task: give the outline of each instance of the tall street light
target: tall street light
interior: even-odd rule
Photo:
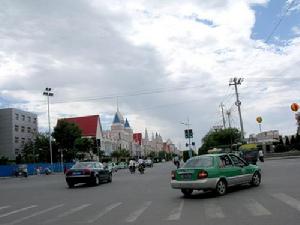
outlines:
[[[47,87],[46,87],[44,92],[43,93],[44,96],[47,96],[48,112],[48,118],[49,134],[49,142],[50,152],[51,168],[53,165],[52,150],[51,135],[51,131],[50,116],[49,101],[49,97],[53,97],[55,93],[51,92],[51,88]]]

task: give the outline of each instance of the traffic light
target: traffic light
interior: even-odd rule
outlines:
[[[189,138],[193,138],[193,133],[192,129],[187,129],[183,131],[185,132],[185,138],[188,139]]]

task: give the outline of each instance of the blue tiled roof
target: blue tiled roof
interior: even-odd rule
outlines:
[[[125,123],[124,127],[126,128],[130,128],[130,125],[127,119],[127,117]]]
[[[120,123],[120,119],[117,113],[116,113],[114,117],[113,123],[115,124],[116,123]]]

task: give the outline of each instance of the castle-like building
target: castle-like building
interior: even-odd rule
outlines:
[[[131,127],[127,118],[125,120],[121,112],[117,108],[117,111],[114,116],[110,130],[103,131],[101,123],[100,116],[97,115],[81,117],[71,118],[65,118],[65,120],[75,123],[81,128],[83,137],[90,138],[99,139],[100,141],[101,149],[105,155],[110,156],[113,151],[124,149],[128,150],[133,157],[144,157],[148,156],[150,152],[166,151],[166,143],[169,147],[170,144],[166,142],[164,143],[161,135],[156,132],[154,136],[153,132],[150,140],[147,129],[145,129],[144,139],[142,133],[133,133],[133,129]]]

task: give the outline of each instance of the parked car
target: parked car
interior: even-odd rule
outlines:
[[[222,154],[208,154],[191,158],[180,168],[172,172],[171,188],[180,189],[185,196],[190,196],[194,190],[214,190],[219,195],[225,195],[227,191],[227,188],[235,185],[250,184],[253,186],[259,186],[261,181],[261,169],[256,165],[249,164],[241,158],[233,154],[220,153]]]
[[[119,164],[118,162],[117,168],[120,169],[127,169],[128,167],[127,163],[125,162],[120,162]]]
[[[153,161],[151,159],[147,159],[146,161],[145,159],[145,166],[149,167],[153,167]]]
[[[74,187],[75,184],[81,183],[85,183],[95,185],[99,185],[102,181],[112,182],[112,172],[107,168],[109,167],[104,167],[102,163],[96,162],[77,162],[71,169],[66,172],[66,181],[69,187],[70,188]]]
[[[111,170],[113,172],[117,172],[118,170],[118,169],[117,165],[113,162],[109,162],[107,165],[109,170]]]

